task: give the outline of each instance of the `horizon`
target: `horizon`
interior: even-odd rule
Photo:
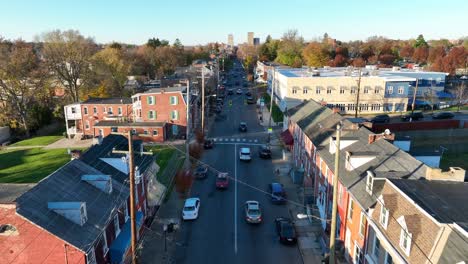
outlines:
[[[380,36],[390,39],[402,40],[413,39],[422,34],[427,40],[436,39],[456,40],[468,36],[468,17],[464,14],[468,7],[468,2],[457,0],[438,2],[413,1],[409,4],[402,0],[397,0],[390,3],[379,3],[377,11],[384,10],[386,12],[368,12],[370,6],[375,10],[376,4],[369,0],[362,1],[352,6],[333,1],[316,4],[303,0],[294,0],[287,5],[265,5],[260,1],[250,2],[246,0],[240,0],[237,5],[220,5],[213,1],[198,3],[183,1],[176,3],[156,3],[148,1],[141,1],[137,4],[129,5],[122,1],[113,1],[110,8],[106,2],[95,3],[86,0],[75,6],[71,3],[53,0],[45,4],[28,0],[20,3],[12,2],[3,8],[10,11],[0,17],[0,25],[7,25],[0,30],[0,37],[11,40],[35,41],[35,37],[52,30],[77,30],[84,36],[93,38],[100,45],[114,42],[138,45],[144,44],[151,38],[166,39],[172,44],[177,37],[186,46],[196,46],[214,42],[227,43],[227,34],[233,34],[235,46],[247,41],[247,32],[252,32],[263,42],[268,34],[274,39],[279,39],[288,29],[296,29],[303,38],[308,41],[321,38],[325,32],[332,38],[346,42],[359,40],[364,41],[369,37]],[[400,17],[402,12],[410,15],[410,19],[394,18]],[[354,17],[361,17],[360,21],[353,21]],[[420,12],[405,12],[408,10],[420,10]],[[184,4],[188,8],[179,8]],[[281,19],[275,19],[281,15]]]

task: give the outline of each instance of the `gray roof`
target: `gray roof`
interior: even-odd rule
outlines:
[[[162,91],[167,92],[185,92],[187,87],[185,86],[175,86],[173,87],[169,87],[153,88],[148,90],[144,92],[145,94],[150,93],[161,93]]]
[[[165,126],[165,122],[122,122],[110,120],[102,120],[100,121],[93,126],[98,127],[163,127]]]
[[[441,258],[439,259],[438,263],[443,264],[464,263],[462,262],[468,260],[468,247],[467,238],[460,232],[458,230],[452,229],[452,233],[450,233],[448,240],[442,252]]]
[[[124,97],[118,98],[97,98],[90,97],[81,104],[132,104],[132,102],[131,98]]]
[[[0,186],[0,203],[11,203],[15,202],[16,199],[24,193],[34,187],[36,184],[29,183],[25,184],[7,183],[1,183]]]
[[[112,211],[120,206],[126,201],[129,196],[129,188],[112,179],[112,193],[108,194],[101,191],[95,187],[81,180],[81,176],[86,174],[99,175],[105,174],[79,160],[73,160],[62,167],[41,181],[33,188],[17,199],[17,213],[45,230],[84,251],[88,250],[103,231],[112,215]],[[48,209],[48,202],[85,202],[88,220],[83,226],[76,224],[51,210]]]

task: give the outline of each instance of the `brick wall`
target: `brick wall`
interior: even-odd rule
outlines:
[[[99,121],[104,120],[106,117],[111,118],[109,117],[121,118],[126,120],[130,120],[132,116],[132,106],[129,104],[81,104],[81,109],[82,119],[78,126],[82,130],[85,135],[93,136],[94,130],[94,125]],[[120,116],[118,112],[120,107],[122,113]],[[112,114],[108,114],[109,110],[112,110]],[[85,128],[87,124],[89,124],[89,128]],[[96,108],[96,113],[94,113],[94,108]]]
[[[134,138],[142,140],[146,142],[163,142],[165,139],[165,131],[164,127],[135,127],[136,132],[137,136]],[[101,129],[103,137],[105,137],[112,133],[111,128],[112,127],[95,127],[93,132],[91,135],[95,136],[99,135],[100,131]],[[117,127],[117,132],[120,133],[126,133],[133,128],[125,126],[123,127]],[[154,131],[156,130],[158,134],[157,135],[153,135],[153,131]],[[147,135],[144,135],[145,131],[147,131]]]
[[[169,92],[165,93],[141,94],[141,115],[142,121],[166,122],[175,124],[183,126],[186,126],[187,122],[186,111],[186,106],[181,92]],[[171,111],[175,111],[174,110],[178,111],[180,117],[176,120],[171,120]],[[156,119],[148,119],[148,112],[151,110],[156,111]],[[176,96],[178,101],[176,105],[170,105],[170,96]],[[147,99],[150,96],[154,96],[155,100],[154,105],[149,105]]]

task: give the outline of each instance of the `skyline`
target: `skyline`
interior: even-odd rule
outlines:
[[[267,34],[279,39],[287,29],[297,29],[306,41],[321,37],[326,32],[331,37],[341,41],[364,40],[372,36],[382,36],[393,39],[406,39],[415,38],[422,33],[426,39],[456,39],[468,36],[468,17],[464,14],[468,9],[468,2],[460,0],[453,0],[441,2],[412,1],[408,3],[401,0],[376,4],[369,0],[361,1],[350,6],[335,0],[319,3],[301,0],[292,0],[286,5],[273,3],[268,6],[263,2],[242,0],[221,6],[219,2],[211,1],[196,3],[186,0],[175,3],[166,2],[162,4],[148,1],[140,1],[130,6],[124,1],[93,2],[86,0],[75,6],[70,2],[53,0],[45,4],[29,0],[18,2],[0,2],[1,8],[8,11],[0,17],[0,36],[9,40],[21,39],[31,41],[37,36],[45,32],[57,29],[64,30],[72,29],[77,30],[82,34],[93,38],[99,43],[120,42],[130,44],[143,44],[150,38],[155,37],[173,42],[178,37],[184,45],[196,45],[211,42],[227,42],[227,34],[233,34],[236,45],[247,41],[247,32],[252,32],[264,42]],[[355,17],[361,17],[361,21],[355,21]]]

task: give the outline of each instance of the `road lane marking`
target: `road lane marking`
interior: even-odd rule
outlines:
[[[234,183],[235,189],[234,196],[234,230],[235,228],[234,237],[234,250],[236,255],[238,250],[237,245],[237,144],[234,144],[235,160],[234,175],[235,179]]]
[[[241,141],[239,140],[241,139],[237,138],[237,142]]]
[[[241,140],[244,142],[246,142],[246,139]]]

